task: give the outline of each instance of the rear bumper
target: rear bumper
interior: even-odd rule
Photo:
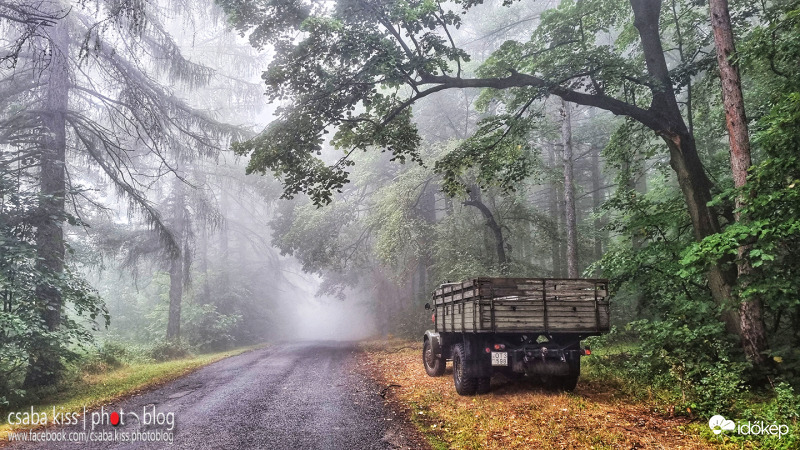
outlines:
[[[568,349],[541,347],[526,347],[509,350],[509,356],[510,370],[517,373],[535,374],[542,375],[565,375],[569,373],[570,367],[570,362],[577,361],[584,352],[579,349]]]

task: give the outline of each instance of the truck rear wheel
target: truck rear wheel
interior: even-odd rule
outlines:
[[[573,391],[576,387],[580,373],[580,359],[576,359],[575,361],[568,361],[568,373],[564,375],[541,375],[540,378],[545,388],[550,389],[564,391]]]
[[[423,347],[423,361],[426,373],[433,378],[444,375],[446,362],[443,357],[438,357],[434,354],[432,345],[429,339],[425,339]]]
[[[485,394],[489,392],[490,390],[490,382],[491,378],[489,377],[480,377],[478,378],[477,379],[477,384],[476,393],[479,394]]]
[[[576,388],[578,380],[580,373],[580,358],[578,357],[573,361],[569,361],[569,373],[560,379],[561,389],[565,391],[572,391]]]
[[[466,366],[467,361],[464,349],[462,344],[455,344],[453,348],[453,374],[455,387],[458,394],[464,396],[473,395],[477,392],[478,383],[476,378],[466,376],[468,371]]]

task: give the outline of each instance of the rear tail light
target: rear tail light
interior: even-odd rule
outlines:
[[[584,355],[591,355],[592,353],[591,354],[591,349],[587,347],[587,348],[584,349],[583,352]]]
[[[494,349],[497,350],[503,350],[505,349],[505,345],[503,344],[494,344]]]
[[[436,320],[435,319],[435,314],[432,314],[431,319],[434,324]]]
[[[491,351],[492,350],[488,347],[486,347],[485,350],[486,353],[490,353]]]

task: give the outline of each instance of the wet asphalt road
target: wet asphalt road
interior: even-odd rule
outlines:
[[[106,441],[25,444],[11,445],[12,449],[99,449],[114,448],[137,449],[165,448],[186,449],[392,449],[417,447],[407,436],[408,427],[383,404],[379,386],[355,371],[359,355],[353,343],[317,342],[294,344],[279,344],[219,361],[160,388],[105,407],[106,412],[124,412],[124,424],[114,427],[109,424],[95,426],[93,435],[81,439],[102,439]],[[91,413],[87,413],[85,431],[82,417],[77,425],[60,428],[47,427],[48,432],[87,433],[91,431]],[[156,420],[161,412],[162,423],[143,424],[145,411],[152,415],[154,407]],[[169,413],[174,413],[174,427],[170,432]],[[171,445],[163,440],[171,431],[173,440]]]

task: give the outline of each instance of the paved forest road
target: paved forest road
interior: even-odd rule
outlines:
[[[356,372],[358,352],[353,343],[315,342],[296,344],[279,344],[270,348],[253,351],[217,362],[155,390],[106,407],[105,412],[123,411],[125,423],[115,427],[107,424],[95,426],[93,437],[110,440],[116,431],[116,442],[71,442],[10,445],[14,449],[154,448],[199,449],[381,449],[413,448],[418,445],[405,437],[410,428],[385,408],[378,385]],[[143,421],[143,407],[149,413],[163,413],[162,424],[142,425],[130,412],[134,412]],[[169,434],[168,413],[174,413],[173,445],[151,441]],[[65,431],[66,435],[84,432],[81,417],[77,426],[47,429],[52,432]],[[128,434],[128,440],[136,438],[137,442],[121,442],[123,432]],[[86,433],[91,431],[91,413],[87,417]]]

